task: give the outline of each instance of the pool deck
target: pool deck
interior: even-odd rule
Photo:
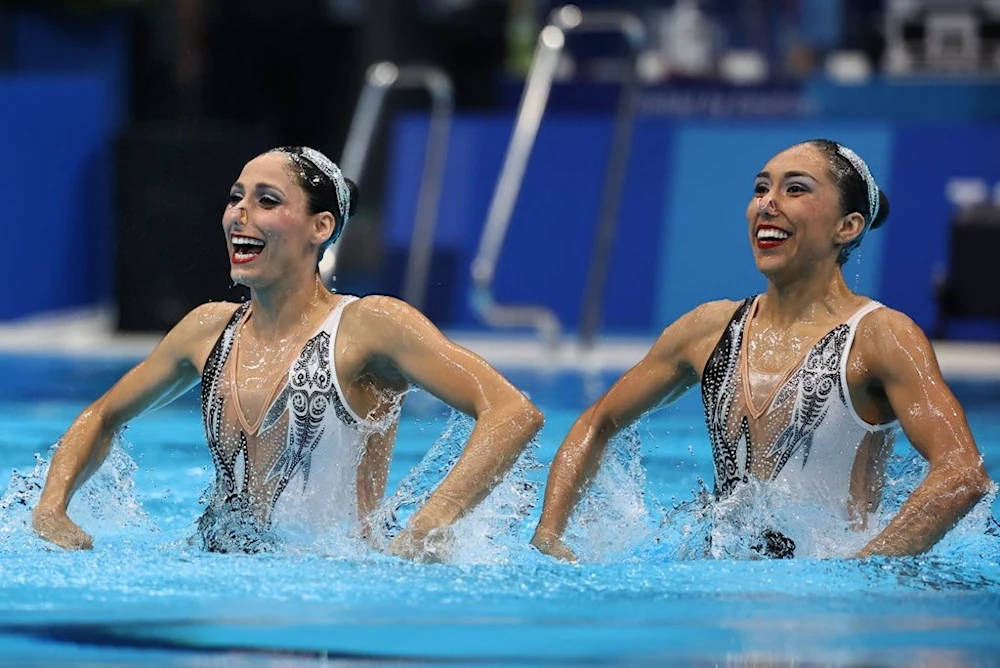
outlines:
[[[154,334],[123,334],[115,331],[113,312],[100,308],[39,316],[12,323],[0,324],[0,354],[67,355],[86,357],[142,358],[149,353],[161,337]],[[601,371],[623,371],[641,359],[652,343],[653,337],[606,336],[591,348],[583,347],[578,341],[568,338],[556,347],[548,347],[535,337],[497,332],[474,332],[448,331],[448,335],[460,344],[478,353],[493,365],[506,370],[523,369],[594,372]],[[943,372],[948,379],[1000,379],[1000,343],[937,341],[934,346]]]

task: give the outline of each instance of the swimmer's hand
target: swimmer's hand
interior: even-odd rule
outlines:
[[[541,552],[554,558],[573,563],[576,563],[578,560],[575,554],[562,540],[559,536],[551,533],[540,531],[536,531],[531,540],[531,544]]]
[[[388,549],[389,553],[399,557],[423,563],[440,563],[447,560],[451,553],[454,540],[454,535],[451,526],[444,526],[424,532],[408,528],[400,532],[390,543]]]
[[[92,549],[93,545],[91,537],[85,532],[68,517],[65,511],[51,509],[40,505],[35,508],[32,515],[32,527],[36,534],[43,539],[67,550]]]

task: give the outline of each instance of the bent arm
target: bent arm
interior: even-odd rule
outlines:
[[[100,398],[84,410],[71,425],[60,441],[51,462],[39,502],[33,514],[33,522],[36,532],[43,537],[65,547],[89,547],[89,539],[71,524],[69,544],[63,544],[61,530],[67,527],[66,510],[74,494],[99,468],[108,455],[115,435],[127,421],[143,412],[166,404],[182,394],[198,381],[202,359],[197,367],[192,361],[192,343],[198,341],[197,333],[205,329],[204,314],[192,319],[191,314],[180,323],[161,341],[148,358],[131,370]]]
[[[101,466],[109,451],[113,437],[126,422],[151,407],[168,403],[191,387],[197,379],[197,374],[170,359],[161,346],[146,360],[131,370],[113,387],[78,416],[61,439],[50,466],[46,482],[39,505],[65,510],[73,494]]]
[[[908,439],[930,465],[927,476],[911,494],[885,529],[862,549],[858,556],[884,555],[891,556],[919,554],[931,548],[985,495],[991,484],[962,409],[943,379],[931,345],[919,328],[908,318],[896,312],[890,312],[882,315],[876,327],[866,358],[875,377],[883,386],[886,396]]]
[[[386,297],[368,297],[356,306],[362,308],[371,354],[395,368],[410,382],[421,387],[454,408],[476,419],[475,426],[458,460],[426,502],[411,518],[409,528],[415,536],[422,537],[433,529],[450,525],[485,498],[507,472],[542,425],[543,417],[532,402],[480,357],[450,341],[419,312],[402,302]]]
[[[577,419],[555,455],[547,482],[542,513],[532,543],[547,553],[552,545],[558,545],[569,518],[596,472],[607,444],[614,435],[656,406],[671,402],[697,383],[698,375],[686,361],[684,351],[685,333],[682,326],[670,326],[660,337],[646,356],[619,379],[604,396]]]
[[[388,477],[391,454],[398,426],[395,421],[385,432],[376,432],[370,435],[363,450],[356,475],[358,517],[362,523],[362,536],[374,545],[378,532],[373,530],[372,515],[380,505],[385,493]]]

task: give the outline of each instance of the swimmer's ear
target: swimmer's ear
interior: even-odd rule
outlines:
[[[842,246],[857,238],[864,230],[865,224],[865,219],[859,212],[852,212],[841,219],[834,240],[837,245]]]
[[[330,239],[336,227],[336,221],[332,213],[328,211],[324,211],[317,214],[313,217],[314,231],[315,238],[317,245],[323,245]]]

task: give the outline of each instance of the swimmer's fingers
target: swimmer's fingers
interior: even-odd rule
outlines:
[[[557,536],[547,535],[540,535],[536,533],[531,542],[533,546],[543,553],[554,558],[572,563],[576,563],[578,559],[574,552]]]
[[[67,550],[92,549],[93,545],[91,537],[63,513],[48,511],[41,509],[36,509],[33,515],[32,527],[36,534],[43,539]]]
[[[395,556],[423,563],[440,563],[446,561],[450,555],[454,540],[454,536],[450,527],[435,528],[424,535],[419,535],[408,529],[403,531],[394,538],[389,546],[389,552]]]

